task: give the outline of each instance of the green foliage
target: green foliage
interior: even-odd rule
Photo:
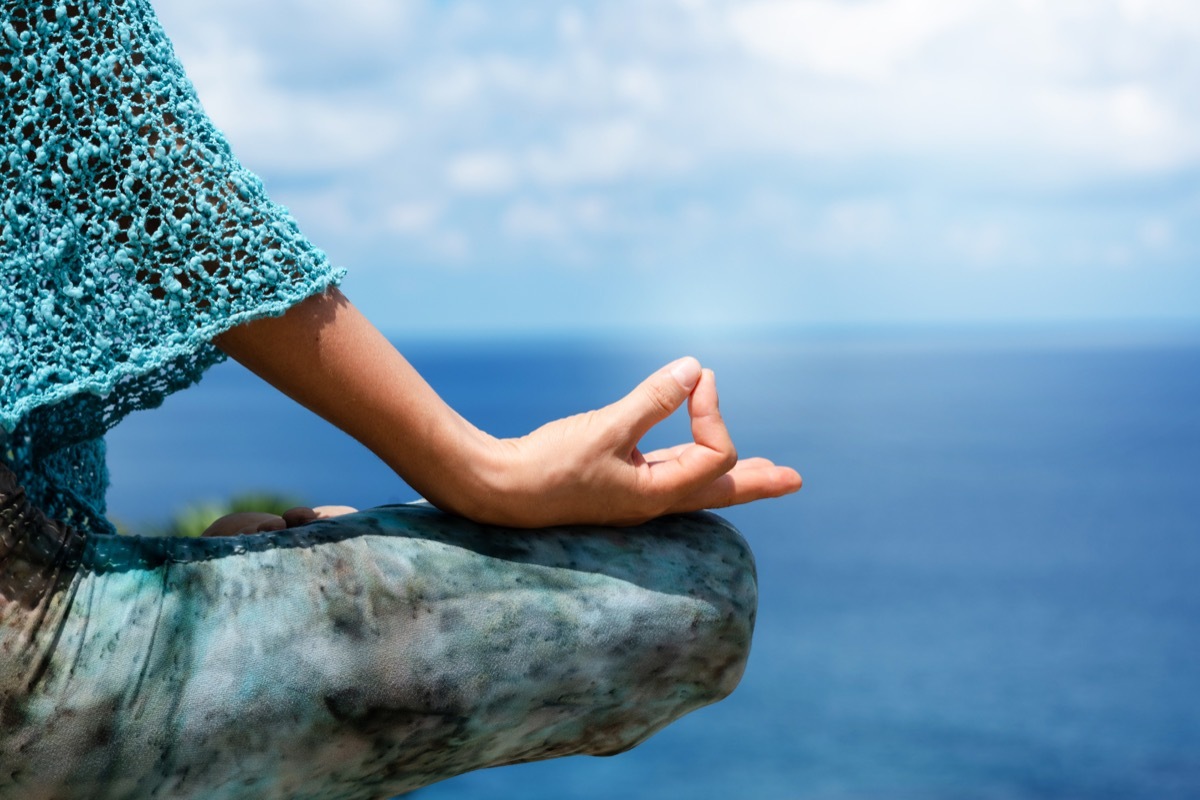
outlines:
[[[304,501],[293,496],[277,494],[266,492],[247,492],[235,496],[229,501],[227,510],[222,510],[222,514],[252,511],[276,514],[280,514],[294,507],[305,505]]]
[[[212,522],[228,513],[232,513],[228,504],[223,505],[218,503],[204,502],[188,506],[176,512],[171,519],[163,535],[175,537],[198,537],[205,531]]]

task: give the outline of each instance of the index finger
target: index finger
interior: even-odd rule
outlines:
[[[655,490],[669,497],[674,502],[707,486],[732,469],[737,461],[737,453],[719,412],[714,376],[711,370],[704,370],[688,402],[692,425],[693,443],[670,449],[674,457],[648,464]]]

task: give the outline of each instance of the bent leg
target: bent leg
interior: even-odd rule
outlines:
[[[278,533],[200,540],[91,536],[74,577],[61,583],[47,616],[54,625],[9,624],[0,633],[5,651],[39,654],[25,663],[24,684],[3,686],[5,723],[0,733],[0,796],[19,789],[22,797],[381,798],[478,768],[578,753],[604,755],[630,748],[679,716],[727,695],[739,681],[748,653],[757,597],[752,557],[743,539],[724,521],[710,513],[664,518],[634,529],[569,528],[523,531],[485,527],[422,506],[379,508]]]

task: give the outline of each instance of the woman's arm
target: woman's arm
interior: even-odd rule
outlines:
[[[483,522],[520,527],[578,523],[633,524],[667,513],[727,506],[796,491],[801,483],[798,473],[760,458],[739,461],[719,412],[713,374],[688,357],[658,371],[621,400],[598,410],[552,422],[519,439],[499,440],[480,431],[451,409],[382,335],[336,288],[298,303],[281,317],[258,320],[235,327],[213,340],[217,346],[277,388],[363,443],[426,499],[438,507]],[[675,411],[687,399],[694,442],[643,456],[636,443],[652,427]]]

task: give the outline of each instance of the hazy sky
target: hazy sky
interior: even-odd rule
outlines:
[[[916,321],[1200,318],[1200,4],[1190,0],[611,0],[601,3],[405,2],[401,0],[156,0],[155,5],[208,110],[240,156],[334,260],[352,270],[344,289],[386,331],[605,329]]]

